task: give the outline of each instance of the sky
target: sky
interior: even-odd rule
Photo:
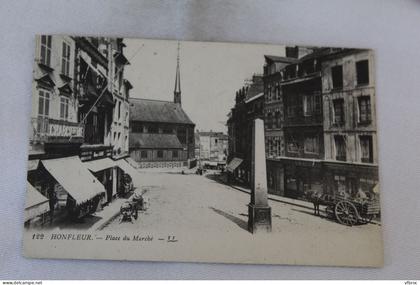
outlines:
[[[264,54],[284,56],[285,52],[284,46],[274,45],[246,44],[202,42],[180,41],[180,64],[182,100],[182,106],[184,110],[196,125],[196,130],[205,131],[218,131],[227,132],[226,122],[227,116],[234,104],[235,94],[253,74],[263,74]],[[130,63],[125,70],[125,78],[129,80],[133,86],[129,97],[173,101],[177,55],[178,41],[131,39],[125,39],[126,48],[124,52]]]

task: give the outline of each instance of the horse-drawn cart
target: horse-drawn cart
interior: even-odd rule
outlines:
[[[328,194],[324,194],[317,198],[313,198],[312,201],[314,205],[315,214],[319,216],[319,205],[327,206],[325,210],[328,216],[334,218],[341,224],[349,226],[364,224],[370,223],[374,216],[380,213],[380,208],[378,199],[356,199],[346,198],[339,196],[335,196]]]

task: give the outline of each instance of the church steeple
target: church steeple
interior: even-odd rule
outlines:
[[[177,103],[181,105],[181,92],[180,73],[180,44],[178,41],[177,58],[176,76],[175,80],[174,97],[174,103]]]

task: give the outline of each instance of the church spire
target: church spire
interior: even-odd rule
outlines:
[[[181,104],[181,91],[180,72],[180,44],[178,41],[177,55],[177,59],[176,76],[175,80],[174,97],[174,102],[180,104]]]

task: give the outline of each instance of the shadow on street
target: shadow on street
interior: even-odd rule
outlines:
[[[241,228],[247,231],[248,231],[248,229],[247,222],[230,214],[223,211],[219,209],[217,209],[213,207],[208,207],[212,210],[218,214],[230,220],[236,224]]]

